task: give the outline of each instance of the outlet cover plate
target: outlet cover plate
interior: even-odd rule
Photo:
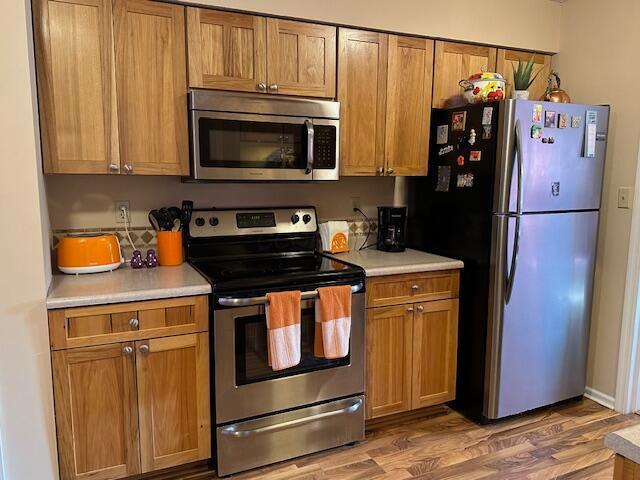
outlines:
[[[115,219],[116,223],[123,224],[125,223],[125,219],[121,211],[121,207],[125,207],[127,212],[130,218],[130,203],[127,199],[122,201],[116,201],[115,204]]]

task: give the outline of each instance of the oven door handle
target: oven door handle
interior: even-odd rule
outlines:
[[[219,305],[224,306],[236,307],[268,304],[267,296],[263,296],[259,297],[238,298],[226,297],[221,297],[217,300]],[[313,290],[311,291],[306,291],[301,293],[301,300],[306,300],[318,298],[318,290]],[[351,286],[352,293],[357,293],[363,289],[363,284],[359,282],[359,284]]]
[[[314,163],[314,125],[310,119],[306,119],[304,123],[306,128],[307,134],[307,162],[305,172],[306,174],[310,174],[312,172]]]
[[[281,423],[266,426],[248,430],[239,430],[234,426],[230,426],[222,429],[221,434],[242,438],[262,433],[271,432],[293,427],[338,415],[351,413],[355,412],[361,408],[364,400],[360,398],[350,405],[344,408],[297,419]]]

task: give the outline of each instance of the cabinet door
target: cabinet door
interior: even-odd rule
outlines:
[[[456,374],[458,311],[458,299],[422,303],[416,306],[413,328],[413,360],[412,395],[411,408],[414,409],[442,403],[455,399]]]
[[[366,342],[366,410],[368,419],[409,410],[411,403],[412,335],[413,305],[401,305],[401,306],[367,309]]]
[[[52,357],[55,406],[61,479],[65,480],[89,478],[95,480],[120,478],[139,473],[138,422],[132,344],[122,343],[103,346],[73,349],[53,352]]]
[[[205,332],[136,342],[136,362],[140,424],[140,452],[142,473],[210,458],[210,420],[208,336]]]
[[[112,12],[111,0],[34,0],[33,5],[41,134],[45,173],[117,173],[119,166],[117,143],[114,133],[116,126],[113,63]]]
[[[459,85],[459,81],[481,71],[495,71],[496,65],[496,48],[492,47],[442,41],[435,41],[433,101],[433,108],[445,108],[448,104],[467,103],[462,97],[462,89]]]
[[[497,54],[497,64],[496,71],[505,77],[508,83],[506,89],[506,98],[510,98],[513,87],[513,67],[517,69],[518,61],[526,62],[530,60],[533,54],[534,62],[533,74],[540,71],[534,82],[529,89],[531,100],[540,100],[545,93],[551,68],[551,55],[539,54],[534,54],[530,52],[502,49],[498,49]]]
[[[272,18],[268,18],[267,23],[267,75],[270,93],[334,98],[335,94],[336,60],[336,27]]]
[[[115,0],[116,72],[121,163],[124,173],[166,175],[188,175],[186,60],[184,7],[176,5],[145,0]]]
[[[433,52],[435,42],[427,39],[390,35],[388,55],[387,116],[385,148],[386,152],[387,174],[392,175],[419,176],[427,175],[432,86]]]
[[[340,134],[340,169],[342,175],[374,175],[383,174],[386,106],[387,52],[388,37],[386,34],[339,28],[338,78],[338,99],[341,103]]]
[[[189,82],[189,87],[253,92],[266,90],[266,21],[264,17],[189,7],[187,11],[187,19]]]

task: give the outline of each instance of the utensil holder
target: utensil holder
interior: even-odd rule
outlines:
[[[182,236],[182,231],[161,231],[157,233],[158,256],[159,264],[162,266],[175,266],[183,264]]]

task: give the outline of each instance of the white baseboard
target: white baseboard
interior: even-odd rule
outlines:
[[[607,408],[614,410],[615,408],[615,398],[591,387],[586,386],[584,396]]]

